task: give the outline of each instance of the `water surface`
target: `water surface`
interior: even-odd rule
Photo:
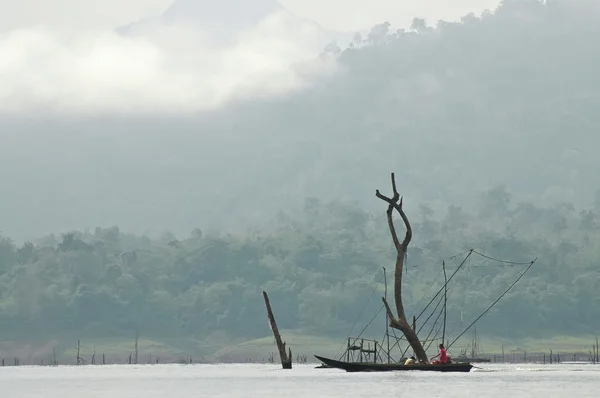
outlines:
[[[6,397],[25,398],[55,397],[66,398],[131,398],[228,397],[292,398],[309,397],[462,397],[600,397],[600,365],[478,365],[484,369],[475,369],[469,373],[405,372],[379,373],[348,373],[334,369],[315,369],[313,365],[295,365],[293,370],[285,371],[274,365],[239,364],[235,365],[166,365],[110,366],[8,367],[0,368],[0,385]]]

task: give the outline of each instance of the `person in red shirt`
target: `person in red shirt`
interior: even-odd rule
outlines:
[[[432,360],[439,357],[439,360],[433,361],[432,364],[444,364],[448,363],[448,359],[446,349],[445,349],[443,344],[440,344],[439,347],[440,351],[439,354],[434,357],[431,358],[431,361]]]

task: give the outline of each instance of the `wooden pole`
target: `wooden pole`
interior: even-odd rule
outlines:
[[[363,355],[364,339],[361,338],[360,353],[360,362],[363,362]]]
[[[272,311],[267,293],[263,290],[263,296],[264,298],[270,324],[272,330],[275,338],[281,361],[283,369],[292,369],[292,354],[291,349],[288,348],[288,352],[286,352],[286,343],[282,341],[281,337],[278,330],[273,313]]]
[[[374,363],[377,363],[377,341],[375,341],[374,344],[374,355],[373,353],[374,359]]]
[[[391,361],[390,352],[389,327],[390,320],[388,315],[386,311],[386,328],[387,350],[387,361],[388,365]],[[387,280],[386,269],[387,268],[383,267],[385,289],[384,296],[387,302]]]
[[[346,361],[349,362],[350,362],[350,347],[351,345],[350,338],[348,338],[346,356]]]
[[[134,352],[135,352],[134,361],[135,364],[138,364],[138,353],[139,355],[138,346],[138,340],[139,336],[138,329],[136,326],[135,335]]]
[[[445,338],[446,329],[447,311],[447,283],[448,283],[445,264],[444,260],[442,264],[443,265],[444,281],[444,314],[443,325],[442,340],[442,344],[446,345]]]

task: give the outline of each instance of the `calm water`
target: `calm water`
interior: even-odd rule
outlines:
[[[466,374],[446,374],[431,372],[363,373],[352,374],[332,369],[314,369],[314,365],[296,365],[292,371],[283,371],[275,365],[186,365],[121,366],[41,367],[0,367],[0,385],[5,396],[19,398],[39,397],[82,398],[108,397],[112,398],[221,397],[287,397],[409,397],[413,396],[438,397],[600,397],[600,365],[480,365],[486,370],[475,370]]]

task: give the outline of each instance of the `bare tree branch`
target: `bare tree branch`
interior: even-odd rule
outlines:
[[[376,197],[384,201],[389,204],[388,211],[388,220],[392,208],[396,209],[400,215],[405,225],[406,231],[405,237],[401,245],[403,245],[405,252],[412,238],[412,227],[403,209],[403,199],[398,193],[395,180],[395,175],[393,172],[391,176],[393,191],[393,197],[389,198],[381,194],[379,190],[376,190]],[[390,228],[396,249],[399,250],[400,245],[393,223],[390,224]]]
[[[402,301],[402,280],[404,261],[408,246],[412,238],[412,229],[409,221],[402,207],[403,201],[398,192],[394,173],[391,173],[391,180],[393,192],[393,196],[390,198],[380,193],[380,191],[376,189],[376,197],[388,203],[387,216],[388,226],[397,252],[394,282],[394,295],[397,313],[396,318],[384,297],[383,299],[390,322],[390,326],[402,331],[418,359],[423,362],[427,362],[428,358],[422,344],[419,340],[415,331],[409,324],[406,317]],[[400,215],[406,228],[406,233],[402,243],[399,242],[393,219],[393,214],[394,208]]]
[[[397,329],[400,329],[399,323],[392,311],[385,297],[382,297],[382,300],[385,306],[388,317],[390,321],[390,327]]]

